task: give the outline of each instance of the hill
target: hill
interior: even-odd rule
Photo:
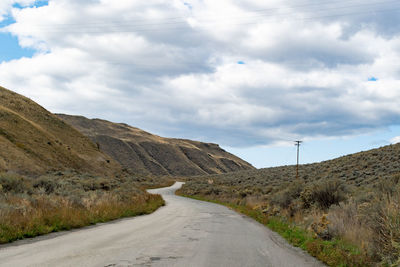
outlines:
[[[377,183],[384,179],[400,173],[400,143],[398,144],[390,145],[375,149],[356,153],[344,156],[334,159],[317,163],[299,165],[299,181],[314,182],[323,179],[338,179],[349,185],[356,187],[367,186]],[[240,171],[234,173],[214,175],[199,177],[199,181],[203,181],[207,179],[214,179],[214,186],[219,183],[229,185],[242,187],[246,185],[250,187],[258,185],[262,185],[266,187],[271,186],[275,188],[275,186],[281,186],[294,181],[296,176],[296,165],[283,166],[268,168]]]
[[[68,169],[72,169],[96,175],[113,175],[122,169],[120,165],[107,155],[101,152],[91,140],[39,105],[27,98],[4,88],[0,86],[0,172],[14,172],[31,175],[42,174],[51,171],[56,171]]]
[[[99,146],[100,149],[112,157],[127,169],[146,174],[184,176],[225,173],[242,170],[255,169],[250,164],[231,154],[222,149],[216,144],[180,139],[164,138],[144,131],[126,124],[116,123],[98,119],[90,119],[80,116],[74,116],[58,114],[59,117],[88,137]]]

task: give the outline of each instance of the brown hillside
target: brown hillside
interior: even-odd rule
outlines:
[[[344,156],[334,159],[317,163],[300,165],[299,170],[299,181],[314,182],[320,180],[339,180],[348,185],[356,187],[371,186],[387,178],[400,173],[400,143],[398,144],[390,145],[375,149]],[[230,174],[211,175],[204,177],[199,177],[198,182],[203,183],[209,187],[214,187],[218,184],[223,184],[233,186],[240,188],[260,188],[269,192],[272,188],[286,187],[290,183],[294,181],[296,176],[296,165],[291,165],[253,170],[241,171]],[[214,184],[210,185],[206,184],[208,179],[214,179]]]
[[[142,173],[148,173],[158,175],[198,175],[223,173],[251,169],[255,169],[250,164],[231,154],[220,148],[217,144],[205,143],[190,140],[163,138],[125,124],[120,124],[98,119],[88,119],[84,117],[59,114],[58,116],[94,141],[100,148],[103,151],[119,162],[126,168]]]
[[[121,170],[120,165],[111,158],[98,150],[95,144],[88,138],[31,100],[4,88],[0,86],[0,172],[11,171],[26,174],[41,174],[48,171],[68,169],[73,169],[84,172],[101,175],[110,175]]]

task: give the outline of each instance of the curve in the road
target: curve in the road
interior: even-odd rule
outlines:
[[[152,214],[119,221],[50,237],[36,241],[7,246],[0,248],[0,266],[135,266],[234,266],[323,266],[318,261],[301,250],[293,247],[288,244],[279,236],[262,225],[225,207],[216,204],[189,199],[173,195],[175,191],[183,184],[177,183],[170,187],[148,191],[161,194],[168,204]]]

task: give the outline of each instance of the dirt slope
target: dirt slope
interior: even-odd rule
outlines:
[[[74,169],[78,171],[100,175],[111,175],[121,170],[121,166],[115,161],[107,155],[101,152],[91,140],[66,123],[31,100],[4,88],[0,86],[0,172],[11,171],[26,174],[40,174],[50,171],[68,169]]]
[[[216,174],[242,170],[255,169],[250,164],[231,154],[225,151],[216,144],[193,141],[189,140],[165,138],[151,134],[140,129],[124,124],[120,124],[98,119],[88,119],[84,117],[58,114],[58,116],[94,141],[99,147],[103,151],[112,157],[124,167],[140,173],[160,175],[193,175]]]

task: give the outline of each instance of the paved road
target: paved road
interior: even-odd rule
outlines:
[[[227,266],[231,267],[238,266],[322,266],[315,259],[307,255],[300,250],[290,246],[277,235],[256,222],[219,205],[175,196],[174,191],[182,185],[177,182],[174,186],[149,191],[162,194],[168,204],[151,215],[142,216],[65,233],[51,235],[0,247],[0,266],[123,266]]]

